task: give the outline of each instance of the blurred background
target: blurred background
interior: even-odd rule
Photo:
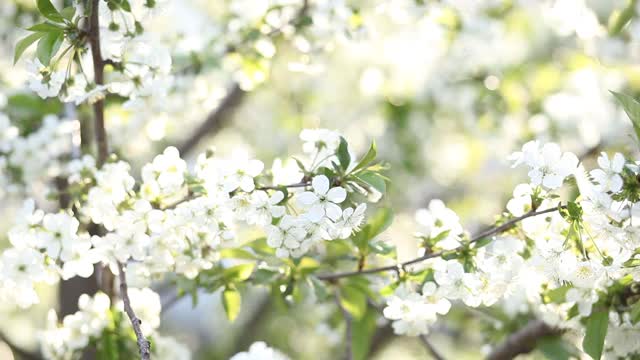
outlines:
[[[413,212],[437,197],[458,213],[469,232],[491,222],[503,209],[515,185],[526,178],[522,170],[511,170],[506,158],[528,140],[554,141],[591,163],[601,150],[635,153],[630,123],[608,90],[640,95],[640,19],[634,19],[640,12],[635,0],[316,0],[304,1],[233,0],[171,0],[161,5],[147,32],[170,47],[173,60],[171,86],[167,94],[125,103],[116,99],[107,102],[106,122],[113,150],[132,164],[135,171],[168,145],[178,145],[185,159],[194,160],[197,154],[212,146],[223,156],[240,151],[274,165],[287,167],[286,156],[301,153],[300,130],[304,128],[328,128],[340,131],[357,153],[363,153],[375,138],[381,158],[391,165],[389,192],[382,201],[396,209],[395,222],[383,239],[397,245],[400,260],[416,256]],[[229,325],[217,294],[203,294],[194,309],[189,299],[182,299],[163,312],[163,331],[190,345],[196,359],[224,359],[261,339],[297,359],[335,359],[341,353],[342,329],[333,327],[334,305],[302,304],[284,311],[271,303],[263,289],[254,289],[245,299],[239,320]],[[89,108],[64,105],[57,100],[42,100],[28,89],[24,60],[13,66],[13,46],[26,33],[23,29],[36,21],[35,0],[1,0],[0,5],[0,109],[24,135],[37,132],[46,114],[90,122]],[[433,341],[448,359],[477,359],[482,355],[482,330],[498,315],[456,309],[433,332]],[[44,326],[47,309],[58,307],[57,287],[41,288],[42,303],[27,312],[0,306],[0,329],[12,342],[35,350],[38,330]],[[42,164],[37,155],[22,160],[32,168],[34,181],[27,189],[5,179],[5,196],[0,206],[3,247],[7,245],[5,231],[25,193],[54,210],[56,203],[47,202],[45,187],[56,171],[56,162]],[[418,340],[381,333],[375,340],[370,359],[416,359],[429,357]],[[275,25],[307,5],[305,19],[309,24],[302,32]],[[11,359],[6,347],[0,349],[0,359]],[[279,33],[264,33],[265,23]],[[196,132],[198,141],[187,142]]]

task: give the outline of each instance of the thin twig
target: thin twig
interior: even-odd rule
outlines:
[[[495,347],[487,357],[487,360],[509,360],[515,358],[517,355],[529,353],[534,349],[538,340],[544,337],[549,336],[559,335],[562,331],[551,327],[541,320],[531,320],[522,328],[505,339],[505,341]]]
[[[0,341],[5,343],[11,350],[14,354],[18,355],[20,359],[29,360],[41,360],[44,358],[40,354],[26,350],[12,342],[4,333],[0,332]]]
[[[131,306],[130,299],[128,293],[128,288],[125,271],[123,264],[119,263],[118,264],[120,283],[120,295],[123,301],[124,309],[130,320],[137,339],[137,343],[139,348],[140,356],[141,360],[150,360],[150,350],[151,344],[145,337],[140,326],[142,322],[136,315]]]
[[[421,341],[431,355],[435,360],[446,360],[431,343],[427,337],[426,335],[420,335],[419,337]]]
[[[336,304],[341,311],[343,315],[345,322],[346,327],[345,330],[345,360],[353,360],[352,331],[352,318],[348,311],[341,305],[340,300],[340,293],[337,287],[334,294]]]
[[[505,231],[516,225],[519,222],[527,218],[541,215],[557,211],[566,206],[560,206],[539,211],[532,211],[518,217],[512,219],[499,226],[490,228],[476,235],[466,244],[449,251],[440,251],[426,254],[420,257],[397,264],[375,268],[365,269],[358,271],[343,272],[339,273],[317,275],[318,279],[326,281],[333,281],[341,278],[389,271],[397,271],[399,267],[403,269],[407,266],[425,261],[425,260],[442,256],[446,253],[458,251],[463,249],[470,244],[485,238]]]

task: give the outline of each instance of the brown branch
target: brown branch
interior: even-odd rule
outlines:
[[[425,347],[431,355],[435,360],[446,360],[431,343],[427,337],[426,335],[420,335],[419,338]]]
[[[234,84],[223,100],[221,102],[216,109],[209,113],[203,123],[181,144],[177,147],[180,153],[184,155],[192,151],[208,133],[217,133],[225,124],[233,112],[241,103],[246,94],[246,92],[240,88],[239,84]]]
[[[346,326],[345,331],[345,360],[353,360],[353,349],[352,342],[353,338],[352,329],[352,318],[349,312],[341,305],[340,300],[340,293],[337,287],[334,294],[336,304],[341,311],[343,315],[345,322]]]
[[[13,354],[18,355],[18,359],[29,360],[43,360],[43,357],[39,353],[31,352],[17,345],[9,339],[5,334],[0,332],[0,341],[5,343],[9,347]]]
[[[554,208],[538,211],[532,211],[518,217],[512,219],[499,226],[490,228],[477,234],[470,240],[468,244],[462,245],[452,250],[429,253],[417,258],[394,265],[385,266],[376,268],[365,269],[358,271],[354,271],[338,273],[317,275],[317,278],[324,281],[333,281],[342,278],[366,274],[370,274],[388,271],[398,271],[398,268],[404,268],[410,265],[422,262],[428,259],[439,257],[447,253],[463,250],[465,246],[476,242],[487,237],[503,232],[511,228],[524,219],[541,215],[557,211],[566,206],[559,206]]]
[[[94,80],[97,86],[104,85],[104,68],[105,64],[102,58],[101,52],[100,39],[99,8],[99,0],[91,0],[91,12],[89,20],[89,25],[88,38],[91,50],[94,70]],[[94,118],[95,124],[94,129],[97,148],[97,164],[99,168],[103,165],[108,156],[108,145],[104,119],[104,99],[99,99],[93,104]]]
[[[142,332],[141,327],[141,320],[136,315],[131,306],[130,299],[128,293],[128,288],[125,271],[123,264],[119,263],[118,264],[120,283],[120,295],[123,301],[124,309],[130,320],[135,333],[140,354],[140,358],[143,360],[150,360],[150,349],[151,345]]]
[[[537,341],[544,337],[558,335],[562,332],[558,329],[553,328],[540,320],[531,320],[522,328],[505,339],[505,341],[495,347],[487,357],[487,360],[507,360],[515,358],[517,355],[529,353],[535,348]]]

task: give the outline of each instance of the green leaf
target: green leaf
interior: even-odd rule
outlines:
[[[63,16],[61,15],[49,0],[37,0],[37,7],[42,15],[48,19],[57,22],[63,22],[64,20]]]
[[[547,359],[552,360],[568,360],[577,357],[579,351],[572,345],[563,340],[561,337],[557,336],[558,337],[543,338],[537,342],[537,347],[544,355]]]
[[[369,186],[372,187],[381,193],[386,193],[386,183],[383,177],[379,174],[374,172],[368,171],[363,171],[357,175],[357,178]]]
[[[604,348],[604,344],[608,328],[609,311],[607,307],[594,312],[586,319],[586,333],[582,343],[583,348],[586,353],[591,356],[592,359],[597,360],[601,358]]]
[[[369,220],[370,229],[368,233],[369,240],[374,238],[379,235],[383,232],[390,226],[393,221],[394,215],[392,209],[388,208],[382,208],[375,213]]]
[[[226,248],[220,250],[220,257],[223,258],[244,259],[249,260],[254,260],[256,259],[256,255],[255,255],[249,251],[237,248]]]
[[[632,123],[634,130],[639,141],[640,141],[640,103],[630,96],[628,95],[612,91],[609,91],[614,95],[625,111],[630,119]]]
[[[52,57],[54,57],[61,45],[63,40],[63,34],[60,30],[59,32],[51,32],[47,33],[44,37],[39,40],[37,48],[36,55],[40,61],[43,65],[48,66]]]
[[[545,303],[558,303],[556,304],[562,303],[566,301],[566,294],[568,290],[572,288],[572,287],[568,285],[564,285],[557,288],[547,291],[544,297],[545,301]]]
[[[59,13],[67,20],[72,21],[73,17],[75,16],[76,8],[73,6],[69,6],[65,8]]]
[[[363,360],[367,359],[370,351],[371,341],[376,329],[376,320],[377,316],[375,311],[372,309],[368,309],[362,318],[353,322],[352,333],[352,342],[353,360]]]
[[[608,26],[609,34],[613,36],[619,34],[622,30],[631,20],[634,17],[635,13],[636,0],[630,0],[625,8],[621,10],[614,10],[609,18],[609,22]]]
[[[275,249],[271,247],[267,244],[265,236],[260,238],[256,239],[246,244],[246,246],[250,248],[256,252],[257,253],[263,255],[274,255],[275,253]]]
[[[26,49],[36,41],[46,35],[46,33],[37,32],[29,35],[22,39],[17,42],[14,53],[14,64],[17,62]]]
[[[303,277],[308,275],[312,273],[320,267],[320,263],[316,260],[310,257],[303,257],[300,261],[298,265],[296,267],[297,272]]]
[[[224,269],[223,274],[222,273],[223,278],[226,283],[231,283],[240,282],[248,279],[252,274],[255,267],[255,263],[244,263],[246,264],[241,264]]]
[[[27,29],[27,30],[37,32],[57,32],[62,31],[66,28],[65,27],[60,25],[48,22],[44,22],[32,26],[28,28]]]
[[[348,145],[345,139],[341,136],[340,138],[340,142],[339,146],[337,150],[337,156],[340,163],[341,168],[345,171],[346,171],[350,163],[351,159],[348,149]]]
[[[376,143],[372,142],[368,151],[355,167],[352,172],[356,172],[365,168],[376,158],[377,154],[377,150]]]
[[[638,323],[640,320],[640,301],[637,301],[637,302],[633,304],[630,312],[631,322],[634,324]]]
[[[240,313],[241,305],[241,297],[240,293],[236,289],[230,288],[226,288],[222,293],[222,299],[224,307],[227,317],[229,321],[234,321]]]
[[[360,319],[364,316],[367,309],[367,298],[366,294],[358,287],[350,284],[341,288],[339,296],[340,305],[349,313],[356,319]]]

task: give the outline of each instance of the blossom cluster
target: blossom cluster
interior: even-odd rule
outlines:
[[[0,113],[0,199],[8,194],[21,192],[25,190],[30,195],[30,188],[49,181],[62,172],[63,164],[63,157],[71,153],[72,145],[72,135],[78,125],[76,121],[61,119],[54,115],[47,115],[42,120],[42,124],[36,130],[25,135],[20,133],[20,129],[13,124],[7,115]]]
[[[39,301],[33,286],[38,282],[91,276],[97,263],[108,265],[113,273],[118,273],[118,265],[132,261],[131,270],[140,281],[154,280],[172,272],[193,280],[201,271],[210,269],[218,262],[221,249],[241,245],[235,240],[237,224],[260,227],[267,237],[266,242],[280,258],[300,257],[321,241],[346,238],[359,229],[365,215],[366,204],[347,200],[347,188],[332,184],[327,175],[300,175],[297,183],[278,187],[265,187],[258,184],[264,178],[262,162],[254,159],[220,159],[209,152],[199,155],[193,171],[189,171],[187,164],[172,146],[142,168],[140,184],[131,176],[129,165],[123,161],[108,162],[98,170],[93,159],[88,156],[70,162],[66,170],[70,189],[75,189],[77,210],[64,210],[57,213],[46,213],[36,208],[33,200],[27,200],[8,236],[12,246],[0,255],[2,293],[24,308]],[[335,133],[321,129],[303,131],[303,138],[313,131],[323,135],[313,137],[312,147],[308,141],[304,147],[308,154],[305,166],[311,174],[325,168],[319,166],[336,157],[333,139],[341,137]],[[90,235],[89,224],[103,226],[105,233]]]
[[[518,218],[515,229],[486,238],[473,239],[464,233],[456,215],[438,200],[433,200],[428,209],[418,210],[416,220],[423,227],[418,234],[423,251],[443,251],[442,256],[428,259],[410,271],[420,275],[421,283],[409,280],[400,284],[388,301],[383,315],[392,321],[396,334],[425,335],[438,316],[448,312],[452,301],[460,301],[470,307],[499,305],[510,315],[533,313],[552,326],[582,334],[594,313],[604,313],[609,322],[604,350],[613,358],[637,355],[640,349],[637,344],[625,342],[638,328],[633,314],[636,300],[632,289],[639,276],[636,264],[640,241],[637,224],[637,210],[640,203],[637,192],[639,169],[636,163],[626,161],[622,154],[617,153],[610,157],[604,152],[597,159],[598,167],[587,172],[574,154],[561,151],[557,144],[549,143],[542,145],[535,141],[524,145],[521,152],[514,153],[511,158],[515,164],[528,166],[530,182],[516,186],[502,221]],[[563,205],[559,191],[564,184],[573,184],[580,194]]]
[[[121,301],[112,307],[111,301],[106,294],[100,292],[91,297],[83,293],[78,300],[79,311],[64,317],[60,323],[54,310],[50,310],[48,317],[46,329],[39,334],[43,356],[47,359],[56,360],[71,359],[81,355],[84,349],[90,345],[96,346],[100,349],[110,346],[109,340],[123,342],[113,337],[131,338],[133,334],[129,328]],[[142,289],[130,288],[129,293],[132,307],[141,321],[142,330],[146,337],[153,338],[154,344],[152,353],[153,359],[187,360],[191,358],[190,352],[186,346],[169,337],[159,335],[157,331],[160,324],[160,314],[161,308],[159,295],[147,288]],[[134,347],[127,349],[114,349],[124,356],[132,357],[139,351]]]

